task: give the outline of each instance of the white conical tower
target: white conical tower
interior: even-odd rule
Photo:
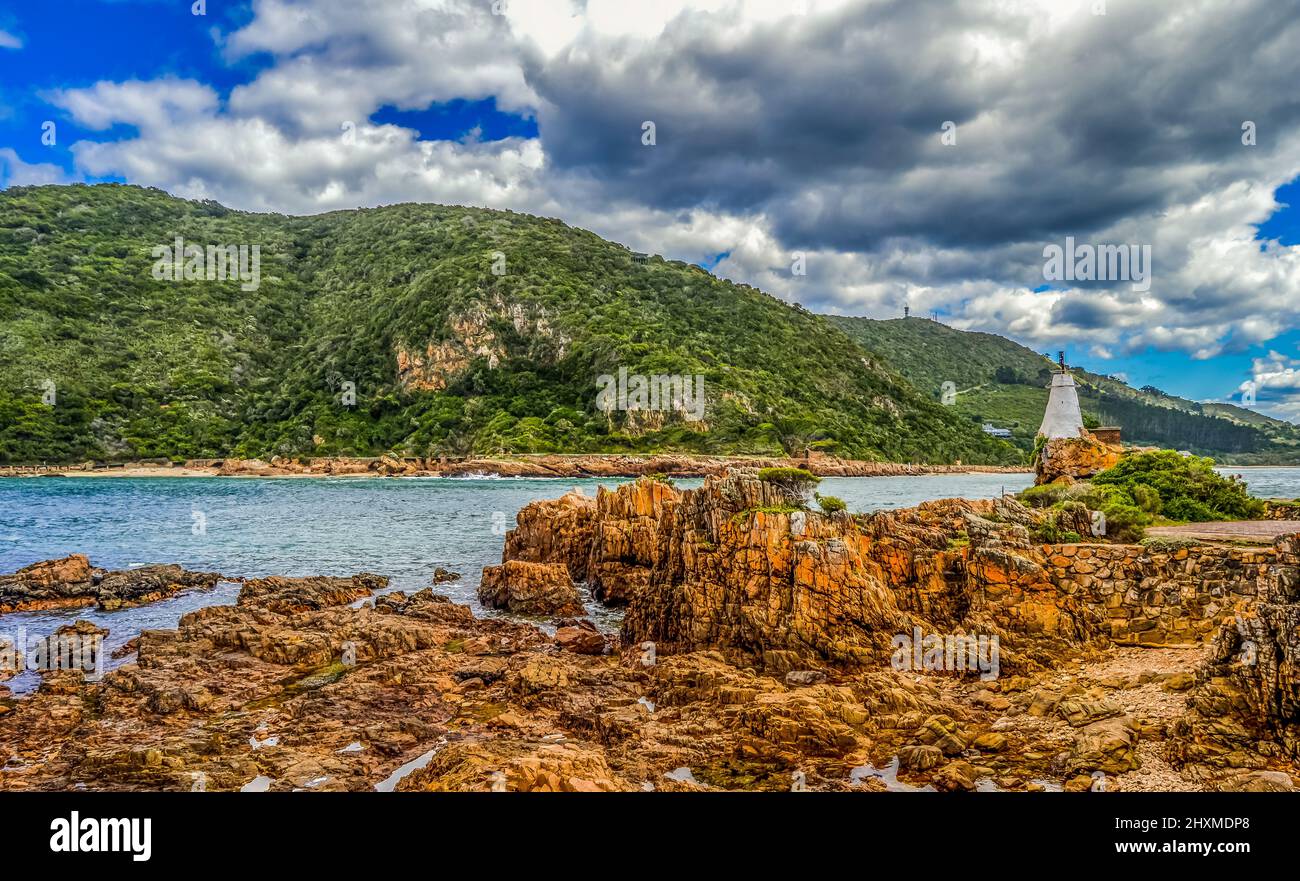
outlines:
[[[1081,436],[1084,428],[1074,380],[1065,367],[1063,353],[1060,353],[1060,370],[1053,375],[1048,402],[1043,421],[1037,433],[1049,439],[1064,438],[1077,438]]]

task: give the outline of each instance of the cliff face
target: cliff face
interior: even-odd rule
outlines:
[[[517,527],[506,534],[502,563],[512,560],[536,563],[560,563],[567,566],[571,577],[576,581],[587,580],[587,561],[591,553],[596,511],[595,500],[579,492],[571,492],[558,499],[533,502],[523,508],[517,516]]]

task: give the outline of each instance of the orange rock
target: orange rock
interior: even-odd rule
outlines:
[[[480,600],[487,606],[526,615],[579,616],[585,614],[580,597],[565,565],[561,563],[539,563],[511,560],[501,565],[486,567],[483,571],[478,593]]]

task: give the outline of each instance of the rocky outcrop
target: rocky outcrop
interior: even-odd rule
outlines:
[[[1056,438],[1045,441],[1034,458],[1035,484],[1059,482],[1071,483],[1089,478],[1117,464],[1123,456],[1123,449],[1121,445],[1104,443],[1085,430],[1080,438]]]
[[[579,594],[566,566],[561,563],[538,563],[512,560],[497,566],[485,567],[477,594],[484,605],[523,615],[548,616],[579,616],[585,613]]]
[[[531,502],[518,513],[516,528],[507,533],[502,562],[517,561],[564,564],[575,581],[586,581],[597,599],[612,605],[625,604],[636,590],[646,585],[656,563],[658,535],[668,506],[675,503],[678,494],[667,481],[646,479],[639,482],[635,493],[617,492],[599,486],[595,500],[576,490],[557,499]]]
[[[1300,650],[1300,534],[1280,537],[1275,543],[1276,559],[1259,580],[1259,593],[1256,601],[1240,604],[1236,614],[1219,628],[1213,642],[1211,657],[1197,674],[1197,685],[1188,698],[1188,713],[1176,726],[1169,754],[1179,763],[1191,762],[1229,767],[1261,767],[1280,755],[1300,758]]]
[[[106,610],[120,609],[165,599],[185,590],[213,588],[221,576],[217,573],[190,572],[177,565],[153,565],[118,571],[107,571],[92,567],[85,555],[72,555],[63,559],[40,562],[0,577],[0,613],[96,605]]]
[[[187,590],[205,590],[213,588],[222,577],[217,573],[190,572],[177,565],[165,564],[145,566],[133,569],[105,573],[97,586],[97,601],[100,608],[107,610],[121,609],[158,601]]]
[[[1163,738],[1163,717],[1150,716],[1153,698],[1166,710],[1176,699],[1162,689],[1145,659],[1200,655],[1184,649],[1112,649],[1096,660],[1085,654],[1061,655],[1055,668],[983,682],[875,666],[854,668],[816,664],[778,673],[753,664],[737,665],[721,650],[657,654],[638,644],[602,654],[575,651],[574,630],[594,647],[592,626],[563,621],[554,639],[530,625],[503,617],[480,618],[430,589],[376,595],[373,608],[345,602],[352,579],[261,579],[238,605],[210,607],[185,615],[175,630],[146,630],[137,641],[139,655],[94,681],[64,672],[43,675],[40,689],[18,700],[0,693],[0,790],[238,790],[258,779],[272,790],[527,791],[875,790],[929,786],[940,790],[1087,788],[1103,773],[1108,789],[1145,788],[1170,780],[1184,788],[1286,788],[1295,769],[1279,754],[1266,772],[1249,778],[1211,765],[1183,775],[1152,767],[1151,741]],[[915,540],[962,509],[941,504],[914,523],[908,514],[896,518]],[[947,615],[953,599],[919,590],[908,601]],[[772,668],[792,659],[771,650]]]
[[[638,482],[636,492],[619,492],[600,487],[598,491],[587,565],[588,581],[595,597],[608,604],[625,605],[635,592],[649,584],[652,574],[660,560],[658,540],[661,523],[680,495],[669,485],[661,480],[643,480]]]
[[[0,789],[191,789],[235,790],[260,777],[274,789],[571,791],[747,789],[751,790],[931,788],[947,791],[998,789],[1288,788],[1293,782],[1300,687],[1294,681],[1300,582],[1300,535],[1269,549],[1037,543],[1042,515],[1009,500],[945,501],[865,516],[808,512],[788,490],[739,471],[681,492],[659,480],[642,480],[590,500],[536,506],[507,545],[516,553],[586,561],[588,578],[627,585],[624,630],[617,646],[592,622],[561,620],[554,636],[507,616],[478,617],[430,589],[379,594],[371,607],[355,600],[385,587],[383,578],[266,578],[247,582],[237,605],[206,608],[184,616],[175,630],[146,630],[136,642],[137,656],[97,681],[51,672],[32,695],[0,702]],[[514,588],[564,603],[578,599],[565,561],[518,558],[483,573],[488,594],[509,606]],[[998,637],[999,670],[918,667],[932,636]]]
[[[381,595],[372,609],[329,605],[334,590],[322,579],[301,579],[324,595],[311,611],[251,604],[207,608],[184,616],[174,631],[145,631],[137,658],[95,682],[52,678],[33,695],[0,710],[0,789],[105,789],[238,790],[261,776],[272,789],[582,791],[665,789],[790,789],[792,775],[804,768],[812,785],[846,790],[853,755],[871,745],[871,715],[891,689],[864,683],[821,683],[798,688],[726,664],[720,656],[696,653],[645,666],[636,653],[625,657],[562,652],[537,628],[504,619],[483,619],[431,592]],[[909,697],[889,698],[889,705],[934,705],[937,700]]]
[[[535,360],[551,363],[563,357],[570,340],[552,326],[544,307],[507,302],[497,295],[490,303],[481,303],[448,319],[449,332],[440,339],[426,343],[423,348],[398,345],[395,352],[397,380],[404,389],[441,391],[467,371],[474,361],[480,360],[490,369],[496,369],[510,354],[498,332],[508,323],[517,335],[529,340],[528,353]]]
[[[250,580],[243,585],[237,600],[237,605],[257,607],[280,613],[306,612],[344,605],[369,596],[388,585],[388,577],[364,573],[349,577],[321,577],[289,578],[277,576]]]
[[[1029,543],[1029,528],[1041,516],[1009,500],[982,502],[949,501],[864,517],[807,511],[789,488],[760,480],[753,471],[737,471],[707,479],[699,490],[678,491],[662,481],[646,479],[598,494],[594,511],[584,502],[579,522],[572,499],[564,505],[537,503],[520,515],[520,528],[507,536],[507,557],[582,560],[597,597],[628,604],[623,635],[625,643],[654,642],[670,652],[716,647],[748,655],[781,672],[812,659],[865,666],[889,661],[895,636],[920,627],[927,633],[977,630],[993,636],[1006,628],[1075,643],[1097,628],[1085,623],[1080,605],[1052,585],[1040,550]]]
[[[516,518],[517,526],[506,534],[502,563],[513,560],[541,563],[557,563],[565,565],[571,577],[578,581],[586,581],[588,562],[592,549],[597,508],[595,500],[579,491],[573,491],[553,500],[533,501],[521,509]]]
[[[1259,582],[1276,562],[1272,549],[1222,546],[1197,547],[1092,543],[1038,544],[1034,539],[1046,515],[1007,499],[976,502],[949,500],[865,516],[815,513],[751,472],[738,471],[683,493],[660,481],[644,479],[598,495],[594,508],[587,499],[533,503],[520,516],[521,527],[507,535],[507,558],[563,559],[585,571],[599,598],[630,605],[624,620],[625,642],[653,641],[666,651],[717,647],[741,652],[776,668],[800,664],[800,658],[859,665],[882,663],[899,634],[981,634],[998,637],[1006,669],[1050,664],[1063,649],[1085,645],[1129,644],[1153,646],[1201,644],[1257,594]],[[1090,521],[1085,508],[1070,512],[1083,530]]]

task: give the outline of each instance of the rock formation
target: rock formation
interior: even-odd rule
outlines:
[[[63,559],[39,562],[7,575],[0,575],[0,613],[67,607],[95,606],[108,610],[119,609],[156,601],[190,589],[211,589],[220,579],[220,574],[190,572],[177,565],[153,565],[118,571],[108,571],[92,567],[85,555],[75,554]]]
[[[522,615],[551,616],[569,616],[585,614],[580,596],[566,566],[561,563],[543,563],[512,560],[497,566],[491,566],[484,569],[477,594],[484,605]]]
[[[803,660],[876,666],[889,660],[894,637],[920,627],[924,633],[980,633],[1000,637],[1006,664],[1047,664],[1065,648],[1104,642],[1157,645],[1203,643],[1240,599],[1255,595],[1257,579],[1273,556],[1254,549],[1208,548],[1191,560],[1187,549],[1098,544],[1041,545],[1032,537],[1044,516],[1009,499],[975,502],[948,500],[864,517],[802,510],[784,489],[742,471],[706,480],[701,489],[679,492],[658,481],[643,480],[600,493],[595,505],[572,498],[529,505],[520,515],[520,528],[507,535],[506,558],[561,560],[587,574],[598,595],[628,603],[623,638],[628,645],[652,640],[668,651],[719,648],[782,670]],[[1088,522],[1087,510],[1079,510],[1080,529]]]
[[[290,578],[276,576],[246,581],[236,601],[239,606],[254,606],[282,613],[305,612],[347,604],[370,595],[375,591],[388,587],[387,577],[364,573],[350,577],[324,577]]]
[[[1239,604],[1235,615],[1217,630],[1210,658],[1197,675],[1197,685],[1189,698],[1190,713],[1179,722],[1169,752],[1176,761],[1235,767],[1261,767],[1278,754],[1300,759],[1300,629],[1300,535],[1286,535],[1275,541],[1276,560],[1259,578],[1259,595],[1254,601]]]
[[[1033,460],[1036,485],[1057,482],[1069,483],[1087,479],[1117,464],[1123,456],[1123,449],[1121,445],[1104,443],[1084,429],[1080,437],[1047,439],[1039,448]]]
[[[557,499],[534,501],[525,506],[516,517],[517,527],[506,534],[503,563],[512,560],[541,563],[558,563],[566,566],[571,577],[579,581],[586,581],[588,560],[592,547],[592,532],[595,520],[596,502],[590,497],[575,491],[566,494]]]

